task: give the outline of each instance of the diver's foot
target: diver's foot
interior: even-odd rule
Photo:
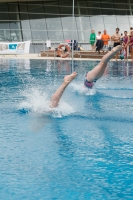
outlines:
[[[77,73],[75,72],[71,73],[73,74],[67,75],[64,77],[64,82],[68,84],[69,83],[76,77]]]

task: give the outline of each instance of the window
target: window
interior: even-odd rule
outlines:
[[[125,27],[125,24],[129,24],[129,18],[125,16],[116,16],[116,18],[118,25],[121,24],[123,24]]]
[[[19,3],[19,8],[20,12],[27,12],[27,6],[28,5],[24,4]]]
[[[71,0],[72,1],[64,0],[63,1],[59,1],[59,5],[62,6],[72,6],[73,5],[73,1]]]
[[[61,24],[62,23],[58,21],[54,22],[51,21],[50,23],[48,20],[47,25],[47,29],[50,30],[62,30]]]
[[[51,40],[56,41],[60,41],[60,42],[64,40],[62,31],[49,31],[48,29],[48,39]]]
[[[19,13],[9,13],[9,19],[12,20],[19,20]]]
[[[101,7],[104,8],[109,8],[113,9],[114,7],[113,3],[107,3],[103,2],[105,3],[101,3]]]
[[[105,29],[106,29],[108,34],[111,35],[113,35],[115,32],[116,27],[117,29],[117,24],[111,24],[107,23],[106,25],[105,23]],[[118,27],[119,27],[119,26],[118,25]]]
[[[20,16],[21,22],[22,30],[25,29],[30,29],[30,26],[29,21],[28,14],[22,14],[21,12]]]
[[[28,31],[22,30],[23,40],[31,40],[32,39],[31,36],[31,31]]]
[[[90,31],[89,32],[87,31],[78,31],[78,35],[79,37],[78,41],[87,42],[89,41],[89,37]]]
[[[89,16],[78,16],[80,17],[76,17],[76,19],[77,23],[86,22],[86,23],[90,22],[90,20]]]
[[[8,4],[9,13],[10,12],[18,12],[18,4],[12,3],[14,4]]]
[[[133,24],[133,17],[129,17],[129,23],[132,24]]]
[[[46,15],[45,13],[45,18],[46,22],[53,21],[57,21],[55,22],[60,21],[60,16],[58,15]]]
[[[91,15],[101,15],[102,14],[101,9],[102,8],[98,8],[94,9],[90,8],[88,10],[88,14]]]
[[[89,23],[84,22],[86,23],[83,22],[75,24],[77,25],[77,29],[80,31],[88,31],[89,30],[90,32],[91,28],[91,24],[88,22]]]
[[[37,14],[41,13],[44,13],[43,6],[40,2],[40,4],[33,5],[31,2],[31,5],[28,1],[28,7],[27,5],[28,9],[28,12],[31,13],[39,13]]]
[[[65,39],[70,39],[70,41],[73,37],[74,40],[78,40],[78,36],[77,31],[64,31],[64,39],[67,40]]]
[[[73,18],[72,16],[63,16],[65,17],[61,17],[62,24],[63,23],[68,23],[69,22],[70,23],[71,22],[72,24]],[[74,17],[74,21],[75,23],[75,19]]]
[[[121,1],[117,0],[114,0],[114,3],[120,3],[118,4],[127,3],[127,0],[119,0]]]
[[[64,31],[77,30],[76,24],[74,22],[74,25],[72,19],[71,22],[68,22],[62,23],[63,29]]]
[[[44,14],[29,14],[29,19],[43,19],[44,18]]]
[[[105,15],[114,15],[114,9],[102,9],[102,14]]]
[[[115,15],[127,15],[127,11],[125,10],[115,10]]]
[[[7,29],[3,30],[0,30],[0,41],[9,41],[10,37],[10,30],[5,30]]]
[[[60,11],[60,14],[71,14],[71,16],[73,11],[72,7],[59,7]]]
[[[9,22],[4,21],[6,22],[3,21],[0,21],[0,29],[9,29]]]
[[[101,34],[105,28],[104,24],[100,24],[94,25],[96,24],[91,24],[92,29],[95,31],[96,34],[98,31],[101,31]]]
[[[49,6],[48,5],[44,6],[44,12],[48,14],[51,14],[49,13],[54,14],[59,14],[59,7],[53,6],[54,5]]]
[[[82,0],[78,0],[77,3],[78,6],[83,7],[87,7],[87,2],[84,0],[85,1]]]
[[[32,30],[46,30],[46,28],[45,19],[31,19],[30,22],[30,26]]]
[[[4,20],[2,21],[6,20],[9,20],[9,16],[8,13],[0,13],[0,20]]]
[[[12,21],[11,23],[10,21],[10,29],[20,29],[20,22],[16,21]]]
[[[42,40],[46,40],[47,38],[47,32],[45,31],[31,31],[32,37],[32,39],[35,41]]]
[[[43,5],[46,6],[44,5],[48,6],[46,5],[54,6],[58,6],[59,5],[58,1],[54,0],[55,1],[43,1]]]
[[[21,31],[16,30],[12,30],[11,32],[10,30],[10,37],[11,41],[22,41]]]
[[[8,4],[6,3],[0,3],[0,12],[8,12]]]
[[[128,31],[129,33],[130,28],[129,24],[125,24],[123,27],[123,24],[119,24],[120,32],[123,33],[124,31]]]
[[[121,4],[123,3],[119,4],[114,4],[114,8],[119,9],[126,9],[126,4]]]
[[[101,25],[103,22],[103,17],[101,16],[91,16],[90,18],[90,22],[96,26],[100,23]]]
[[[88,8],[79,8],[80,13],[78,14],[83,15],[88,15],[89,13]]]
[[[101,7],[100,2],[96,2],[92,1],[91,2],[87,2],[87,7],[95,7],[93,8]]]

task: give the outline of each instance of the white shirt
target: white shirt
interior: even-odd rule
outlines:
[[[98,40],[102,39],[101,38],[101,35],[97,35],[96,38]]]

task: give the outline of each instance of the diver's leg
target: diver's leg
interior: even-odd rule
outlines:
[[[93,82],[96,78],[97,79],[101,78],[104,72],[107,65],[107,64],[111,58],[119,52],[122,48],[122,46],[120,45],[117,46],[112,49],[113,50],[104,55],[99,64],[90,71],[88,72],[86,77],[89,82]]]
[[[62,84],[61,85],[52,96],[51,100],[50,101],[50,107],[53,108],[57,107],[59,103],[61,97],[69,83],[76,77],[77,73],[75,72],[73,72],[73,73],[64,77],[64,80]]]

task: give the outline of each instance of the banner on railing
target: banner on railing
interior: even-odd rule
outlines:
[[[16,42],[8,43],[0,42],[0,54],[25,54],[29,53],[30,45],[30,41],[26,41],[24,42]]]
[[[51,47],[51,42],[52,41],[48,40],[46,41],[46,45],[48,48]]]

